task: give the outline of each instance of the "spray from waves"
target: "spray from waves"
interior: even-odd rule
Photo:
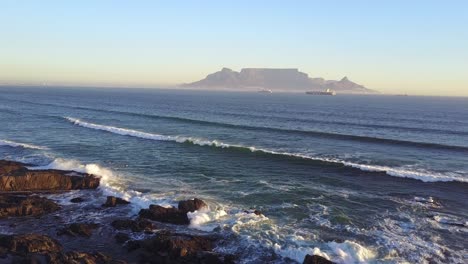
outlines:
[[[45,150],[49,149],[47,147],[39,146],[31,144],[23,143],[16,142],[8,140],[1,140],[0,138],[0,146],[4,146],[19,147],[31,149]]]
[[[36,170],[51,169],[75,171],[94,175],[100,177],[100,188],[104,193],[105,195],[109,195],[121,197],[129,201],[134,205],[136,205],[137,210],[147,207],[151,204],[158,203],[164,206],[169,206],[174,202],[165,198],[149,194],[144,194],[135,190],[128,189],[120,176],[110,169],[94,163],[84,164],[79,161],[70,159],[56,158],[50,164],[43,166],[39,166],[29,167],[29,169]]]
[[[464,177],[456,173],[448,174],[419,170],[412,170],[405,168],[392,167],[376,165],[369,165],[349,162],[334,158],[326,158],[296,153],[284,152],[248,146],[229,144],[216,140],[208,140],[194,137],[176,136],[164,135],[145,132],[124,128],[103,125],[86,122],[76,118],[66,117],[67,120],[77,125],[88,128],[105,131],[116,134],[141,138],[159,141],[171,141],[179,143],[185,143],[202,146],[206,146],[220,148],[224,148],[261,153],[269,155],[282,156],[290,157],[342,165],[366,171],[382,172],[394,177],[409,178],[420,180],[424,182],[448,182],[453,181],[468,182],[468,178]]]

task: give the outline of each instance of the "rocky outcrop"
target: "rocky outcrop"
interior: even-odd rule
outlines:
[[[188,225],[190,222],[188,218],[187,213],[176,208],[167,208],[157,205],[150,205],[148,209],[141,209],[138,216],[145,218],[160,222],[170,223],[174,224],[183,225]]]
[[[160,222],[170,223],[175,224],[182,225],[186,225],[190,223],[187,213],[202,209],[207,207],[206,202],[196,198],[192,200],[183,201],[179,202],[178,208],[170,207],[172,208],[167,208],[157,205],[150,205],[148,209],[141,209],[138,216]]]
[[[106,202],[101,206],[106,207],[114,207],[118,205],[124,205],[129,204],[131,203],[121,198],[112,196],[108,196]]]
[[[231,263],[230,258],[213,253],[214,242],[212,238],[208,237],[188,235],[178,234],[172,234],[168,232],[160,233],[151,238],[144,240],[133,242],[133,249],[138,248],[141,252],[140,259],[142,263]]]
[[[153,231],[151,230],[155,229],[155,225],[150,221],[146,219],[138,218],[136,220],[126,219],[120,219],[114,220],[111,224],[115,229],[120,230],[130,230],[134,232]]]
[[[99,252],[90,253],[74,251],[66,253],[62,252],[62,245],[56,240],[44,235],[32,234],[26,234],[24,235],[0,235],[0,252],[2,253],[1,257],[5,259],[0,261],[2,263],[39,263],[66,264],[89,263],[107,263],[124,264],[124,261],[115,260],[111,257]]]
[[[27,164],[11,161],[0,160],[0,191],[40,191],[63,190],[86,189],[96,189],[99,185],[100,179],[94,176],[89,174],[70,171],[54,170],[31,170],[27,168]]]
[[[311,255],[307,254],[304,259],[303,264],[335,264],[335,263],[323,257],[316,255]]]
[[[23,235],[0,235],[0,248],[9,253],[23,255],[21,254],[34,253],[57,253],[61,251],[62,247],[57,240],[56,240],[44,235],[32,234],[27,234]]]
[[[205,208],[207,208],[207,204],[202,200],[197,198],[195,198],[192,200],[180,201],[178,204],[178,209],[182,211],[188,212],[192,212]]]
[[[70,201],[70,202],[75,203],[81,203],[85,201],[82,197],[75,197],[77,198],[72,198]]]
[[[60,206],[56,203],[49,199],[37,196],[5,194],[0,194],[0,218],[10,217],[31,216],[38,216],[56,211],[60,209]]]
[[[93,230],[97,228],[98,226],[97,224],[91,223],[72,223],[66,227],[60,230],[59,229],[58,235],[66,235],[75,237],[79,236],[86,237],[91,237]]]

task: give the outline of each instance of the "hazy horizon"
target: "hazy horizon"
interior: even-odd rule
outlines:
[[[53,1],[29,2],[5,1],[0,12],[1,31],[3,40],[0,55],[0,85],[31,85],[113,87],[170,88],[179,84],[197,81],[225,67],[237,70],[244,68],[296,68],[312,77],[338,80],[347,75],[352,81],[386,94],[468,96],[468,49],[467,19],[468,4],[462,1],[439,2],[435,1],[424,1],[381,3],[362,1],[352,3],[335,1],[325,3],[313,1],[299,1],[292,3],[262,1],[252,2],[219,3],[190,1],[181,3],[157,3],[149,1],[134,3],[103,1],[98,2],[82,1],[78,3]]]

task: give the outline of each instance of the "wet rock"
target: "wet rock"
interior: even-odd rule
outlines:
[[[71,251],[61,256],[60,261],[62,261],[58,263],[74,264],[77,263],[83,263],[110,264],[123,264],[127,262],[116,260],[109,256],[99,252],[90,253],[74,251]]]
[[[188,225],[190,222],[188,218],[187,213],[176,208],[167,208],[157,205],[150,205],[148,209],[141,209],[138,216],[145,218],[156,221],[175,224],[184,225]]]
[[[311,255],[307,254],[304,259],[303,264],[334,264],[334,262],[330,261],[327,259],[323,257],[316,255]]]
[[[125,205],[131,203],[121,198],[112,196],[108,196],[106,202],[101,206],[106,207],[114,207],[118,205]]]
[[[129,235],[125,233],[120,232],[115,235],[115,239],[117,243],[122,244],[129,240],[130,240],[130,236]]]
[[[92,175],[84,173],[80,173],[72,171],[52,170],[30,170],[26,167],[28,164],[10,161],[0,160],[0,191],[33,191],[85,189],[96,189],[99,185],[100,179]]]
[[[29,253],[57,253],[61,251],[62,247],[59,242],[53,239],[48,236],[36,234],[26,234],[24,235],[0,235],[0,248],[9,253],[17,254],[21,255],[25,255]]]
[[[179,234],[170,234],[168,231],[157,235],[149,239],[139,241],[139,245],[142,251],[141,258],[141,262],[146,263],[223,263],[222,257],[210,251],[213,249],[213,239],[208,237]]]
[[[178,209],[182,211],[188,212],[192,212],[205,208],[207,208],[207,205],[203,200],[196,198],[192,200],[180,201],[178,204]]]
[[[146,219],[138,218],[136,220],[126,219],[122,219],[114,220],[111,224],[115,229],[122,230],[130,230],[134,232],[153,231],[151,230],[155,229],[155,225],[150,221]]]
[[[60,209],[60,206],[56,203],[46,198],[37,196],[20,195],[4,194],[0,194],[0,218],[10,217],[31,216],[38,216],[56,211]]]
[[[99,224],[89,223],[73,223],[68,226],[62,229],[58,232],[58,235],[67,235],[76,237],[78,236],[87,237],[91,237],[93,230],[97,228]]]
[[[81,203],[85,201],[82,197],[75,197],[77,198],[72,198],[70,201],[70,202],[75,203]]]
[[[196,198],[192,200],[183,201],[179,201],[178,208],[170,207],[172,208],[167,208],[157,205],[150,205],[148,209],[141,209],[138,216],[149,219],[156,221],[169,223],[182,225],[186,225],[190,223],[188,218],[187,213],[202,209],[207,207],[206,202]]]

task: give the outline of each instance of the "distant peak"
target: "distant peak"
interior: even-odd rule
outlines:
[[[344,77],[339,81],[349,81],[348,77],[346,76]]]
[[[224,67],[223,67],[221,71],[226,72],[232,72],[232,69]]]

